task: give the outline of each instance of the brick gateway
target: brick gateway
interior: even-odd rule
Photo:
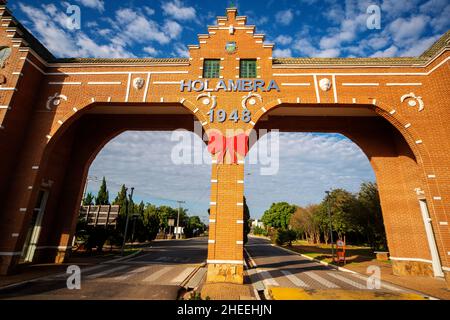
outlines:
[[[379,188],[390,253],[395,274],[448,277],[450,269],[450,141],[450,58],[449,31],[419,58],[288,58],[272,59],[273,44],[264,43],[264,37],[233,8],[227,9],[227,16],[217,18],[217,25],[208,27],[208,33],[199,35],[199,44],[189,46],[189,58],[161,59],[55,59],[2,5],[1,9],[0,50],[8,56],[0,71],[0,273],[7,274],[23,259],[23,250],[33,249],[32,261],[52,260],[61,263],[70,250],[80,201],[89,166],[101,148],[111,139],[125,130],[171,130],[182,128],[193,130],[195,119],[206,129],[216,129],[225,134],[226,129],[278,129],[291,132],[337,132],[349,137],[365,152],[374,170]],[[208,281],[243,283],[243,232],[244,154],[237,153],[236,162],[222,164],[214,154],[211,177],[210,230],[208,245]],[[222,109],[229,115],[238,112],[237,121],[219,121],[211,117],[210,109]]]

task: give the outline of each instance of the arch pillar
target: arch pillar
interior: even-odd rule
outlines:
[[[243,250],[243,229],[244,223],[243,216],[244,194],[244,166],[243,161],[239,161],[238,164],[221,164],[213,163],[212,169],[211,180],[210,214],[209,227],[208,254],[208,262],[207,282],[225,282],[230,283],[243,284],[244,261]]]

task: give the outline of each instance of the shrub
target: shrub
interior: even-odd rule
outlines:
[[[273,242],[278,245],[282,245],[288,243],[290,247],[292,245],[292,241],[296,240],[297,236],[296,232],[292,230],[284,229],[279,229],[274,232],[271,238],[272,242]]]

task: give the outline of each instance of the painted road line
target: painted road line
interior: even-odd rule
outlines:
[[[306,288],[309,287],[307,284],[294,275],[288,271],[284,270],[281,270],[281,273],[287,277],[292,283],[298,287]]]
[[[172,270],[175,267],[165,267],[155,272],[143,280],[145,282],[152,282],[157,280],[162,276]]]
[[[105,270],[105,271],[92,274],[86,277],[88,279],[93,279],[107,275],[124,269],[129,268],[129,266],[120,266],[111,269]]]
[[[151,267],[147,266],[143,266],[145,267],[139,267],[141,268],[134,269],[127,273],[121,276],[115,277],[114,280],[125,280],[137,274],[145,271],[149,269]]]
[[[406,291],[400,288],[392,286],[392,285],[387,284],[383,282],[381,282],[381,287],[382,287],[389,290],[396,292],[406,292]],[[351,275],[367,282],[368,277],[358,274],[353,274]]]
[[[196,267],[190,267],[185,269],[180,273],[180,274],[171,281],[171,283],[181,284],[192,272],[195,268]]]
[[[303,274],[307,275],[308,276],[314,280],[318,282],[322,285],[328,288],[340,288],[340,287],[333,283],[325,279],[313,272],[304,272]]]
[[[263,270],[258,270],[258,274],[259,274],[262,280],[264,285],[267,289],[268,286],[279,286],[279,284],[276,280],[272,278],[271,274],[267,271]]]
[[[345,277],[335,273],[331,272],[330,272],[326,274],[338,280],[356,288],[361,289],[368,289],[367,286],[361,284]]]

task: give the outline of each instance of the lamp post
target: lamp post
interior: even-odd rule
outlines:
[[[129,220],[129,202],[133,202],[132,201],[132,199],[134,188],[133,186],[131,189],[130,197],[129,195],[130,201],[128,201],[127,196],[126,199],[125,203],[126,207],[126,224],[125,226],[124,237],[121,252],[122,257],[124,254],[124,250],[126,242],[128,228]],[[125,190],[125,195],[127,191],[127,187]]]
[[[180,233],[181,235],[179,228],[180,213],[181,209],[181,204],[186,202],[184,201],[177,200],[178,204],[178,211],[177,222],[177,226],[176,231],[177,231],[176,235],[176,239],[179,239],[180,237]]]
[[[325,192],[327,196],[327,209],[329,220],[330,237],[331,243],[332,261],[334,261],[334,245],[333,234],[331,216],[331,212],[329,200],[330,200],[330,191],[325,191]]]

